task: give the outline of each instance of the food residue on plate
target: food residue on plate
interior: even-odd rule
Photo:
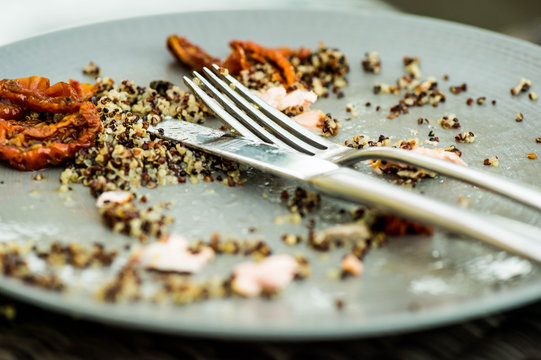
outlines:
[[[238,264],[234,267],[233,274],[232,287],[235,292],[246,297],[252,297],[257,296],[263,293],[273,293],[283,289],[292,281],[295,276],[298,266],[297,262],[291,255],[275,255],[265,259],[259,263],[251,262],[245,262]]]
[[[68,266],[79,269],[102,268],[110,275],[96,292],[98,299],[110,302],[148,300],[157,302],[167,298],[178,304],[239,295],[245,297],[272,295],[282,290],[294,279],[306,279],[311,273],[309,260],[302,255],[274,255],[272,239],[240,240],[213,233],[208,241],[188,239],[168,232],[168,226],[175,220],[165,213],[172,204],[166,203],[149,204],[148,196],[138,196],[138,188],[152,189],[166,185],[217,181],[229,187],[242,186],[245,180],[239,165],[186,147],[180,143],[165,140],[147,132],[148,126],[157,124],[167,116],[182,121],[202,123],[212,115],[191,93],[166,80],[155,80],[145,87],[128,80],[116,83],[112,78],[100,77],[101,69],[92,62],[83,68],[83,73],[96,78],[95,84],[82,84],[73,80],[50,85],[48,79],[39,77],[0,81],[0,159],[19,169],[28,170],[62,164],[65,168],[60,177],[62,192],[69,192],[71,183],[79,183],[89,188],[104,222],[111,230],[129,235],[145,244],[118,250],[97,242],[89,249],[74,243],[64,244],[54,243],[48,248],[22,249],[19,245],[0,243],[0,268],[5,276],[17,278],[29,284],[57,291],[68,290],[59,275],[59,269]],[[314,50],[306,48],[268,48],[253,42],[234,40],[230,42],[231,54],[224,60],[209,54],[183,37],[172,35],[167,40],[168,49],[180,62],[192,69],[218,64],[267,102],[300,124],[325,136],[336,136],[341,123],[330,114],[311,108],[318,99],[335,95],[337,99],[344,97],[349,69],[348,59],[341,51],[321,44]],[[369,250],[384,243],[387,235],[432,234],[433,228],[366,208],[340,209],[336,216],[343,224],[323,229],[316,221],[323,201],[318,194],[299,187],[292,192],[282,191],[280,198],[288,213],[275,219],[305,226],[297,233],[288,232],[280,237],[290,247],[304,246],[311,251],[326,252],[341,249],[346,252],[339,264],[342,275],[362,276],[363,259]],[[387,118],[392,119],[408,113],[412,107],[437,106],[445,102],[446,96],[439,88],[435,77],[422,78],[419,57],[402,58],[404,69],[394,84],[377,83],[372,87],[374,94],[394,94],[398,102],[391,106]],[[383,134],[372,140],[367,135],[357,135],[345,141],[345,145],[359,149],[371,146],[394,146],[466,166],[459,150],[454,147],[429,149],[419,146],[419,140],[411,139],[395,142]],[[388,161],[374,161],[371,165],[377,172],[398,176],[407,185],[434,175],[423,170]],[[245,257],[216,279],[195,280],[196,276],[213,259],[226,255]],[[367,52],[361,62],[363,70],[378,75],[381,71],[381,60],[377,51]],[[439,124],[446,129],[458,129],[461,125],[454,114],[441,117]],[[416,124],[430,126],[429,143],[436,146],[440,142],[427,118],[420,116]],[[515,95],[529,91],[532,82],[523,78],[511,92]],[[33,273],[27,257],[41,260],[46,266],[43,273]],[[455,135],[456,142],[472,143],[475,137],[472,131]],[[464,84],[449,87],[452,94],[468,91],[468,85]],[[354,105],[348,102],[346,112],[357,118],[358,113]],[[484,160],[485,165],[499,166],[497,156]],[[144,284],[154,284],[159,289],[149,295]],[[367,112],[373,104],[363,99]],[[486,97],[480,96],[476,101],[481,106]],[[538,96],[531,91],[528,98],[535,100]],[[471,105],[475,100],[469,97],[466,104]],[[528,158],[535,159],[535,153],[528,153]],[[40,172],[34,179],[40,180],[43,176]]]
[[[214,251],[209,247],[205,247],[201,248],[196,251],[190,251],[189,246],[189,242],[181,236],[177,235],[170,235],[165,239],[149,244],[138,250],[132,255],[132,260],[144,268],[157,271],[174,272],[185,274],[190,274],[199,272],[215,255]]]

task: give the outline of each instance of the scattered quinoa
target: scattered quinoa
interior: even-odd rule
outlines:
[[[205,107],[196,101],[194,96],[167,82],[154,81],[149,88],[139,87],[129,81],[122,81],[119,86],[115,86],[113,79],[105,78],[96,82],[100,90],[94,98],[104,127],[103,132],[98,136],[95,146],[78,152],[73,162],[69,164],[61,175],[61,191],[68,191],[70,183],[81,183],[90,188],[92,194],[97,197],[103,192],[115,190],[131,190],[139,187],[154,188],[161,185],[217,180],[229,186],[241,185],[239,165],[187,148],[179,143],[170,142],[156,137],[146,131],[150,124],[157,124],[166,116],[197,123],[203,122],[209,114]]]
[[[405,56],[403,59],[404,69],[405,73],[413,76],[413,78],[418,79],[422,76],[420,68],[420,59],[417,57],[411,57]]]
[[[455,94],[459,94],[467,91],[467,85],[468,84],[464,83],[460,85],[450,86],[450,89],[451,93]]]
[[[531,85],[532,85],[530,80],[523,78],[521,78],[519,82],[515,87],[510,90],[511,95],[515,96],[520,94],[521,93],[526,92],[530,89]]]
[[[534,92],[530,92],[528,95],[529,99],[533,101],[536,101],[538,99],[538,95]]]
[[[82,69],[83,74],[96,78],[100,76],[101,72],[101,69],[92,61]]]
[[[524,118],[524,117],[523,113],[517,113],[515,120],[517,122],[522,122]]]
[[[382,66],[378,51],[371,51],[373,52],[368,52],[366,53],[364,58],[361,60],[361,64],[364,71],[369,73],[378,74],[381,72],[381,68]]]
[[[536,159],[537,159],[537,154],[535,153],[528,153],[527,155],[528,159],[533,159],[531,160]]]
[[[400,89],[398,86],[382,83],[376,83],[373,87],[373,93],[376,94],[390,94],[399,95],[400,93]]]
[[[459,120],[456,116],[455,114],[448,114],[439,119],[438,122],[441,126],[442,128],[447,129],[457,129],[461,127]]]
[[[299,77],[301,82],[308,85],[309,89],[313,91],[319,96],[325,97],[329,96],[330,89],[339,98],[343,96],[342,88],[346,87],[347,83],[346,75],[349,73],[349,65],[347,57],[338,49],[327,47],[324,43],[320,43],[316,51],[312,52],[310,56],[305,59],[301,59],[294,55],[289,59]]]
[[[321,201],[321,196],[317,193],[308,191],[298,186],[290,197],[285,190],[281,194],[282,199],[286,199],[288,208],[291,213],[298,213],[302,217],[304,217],[318,207]]]
[[[57,275],[50,271],[38,273],[31,270],[25,258],[26,254],[31,250],[22,247],[15,243],[6,243],[0,242],[0,272],[6,277],[17,279],[28,285],[54,291],[63,291],[66,287]]]
[[[90,248],[84,245],[74,243],[62,244],[58,242],[53,242],[48,249],[41,250],[36,248],[35,252],[38,257],[44,260],[49,264],[55,266],[61,266],[70,265],[77,268],[102,267],[110,266],[118,254],[116,250],[106,250],[104,245],[97,243],[92,244]]]
[[[171,205],[159,203],[143,209],[139,208],[137,204],[132,201],[122,203],[111,202],[105,204],[98,210],[105,224],[114,232],[123,233],[138,238],[142,241],[146,241],[148,236],[159,237],[165,232],[165,227],[169,225],[173,222],[173,217],[161,213]]]
[[[455,136],[455,141],[465,143],[473,143],[475,140],[475,135],[474,133],[470,131],[471,132],[466,132],[460,133]]]
[[[345,111],[349,113],[351,113],[352,117],[356,118],[357,116],[358,118],[358,113],[356,108],[353,104],[349,103],[346,106]]]
[[[484,159],[483,163],[486,167],[487,166],[499,167],[499,161],[498,156],[494,156],[489,158]]]

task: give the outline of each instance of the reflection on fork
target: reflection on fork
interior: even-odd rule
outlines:
[[[403,149],[387,147],[374,147],[363,149],[355,149],[333,143],[301,126],[284,114],[259,98],[228,73],[226,69],[214,65],[212,69],[203,68],[204,75],[194,71],[196,83],[184,76],[185,84],[214,111],[216,115],[243,136],[255,140],[267,142],[283,148],[291,149],[337,163],[345,164],[367,159],[375,159],[395,161],[415,166],[468,183],[504,196],[541,211],[541,193],[532,188],[489,173],[476,170]],[[206,90],[219,105],[211,100],[204,99]]]

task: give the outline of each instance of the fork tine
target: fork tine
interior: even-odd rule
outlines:
[[[222,80],[207,68],[203,68],[204,73],[212,84],[228,97],[253,120],[265,128],[270,133],[277,137],[284,143],[288,144],[290,147],[307,154],[314,155],[319,149],[301,141],[298,137],[288,132],[275,122],[270,119],[239,94],[228,84]]]
[[[299,139],[316,148],[322,150],[326,150],[332,143],[298,124],[287,116],[252,93],[252,92],[233,77],[225,72],[223,68],[213,63],[212,68],[215,75],[232,85],[227,87],[229,88],[233,87],[236,91],[239,94],[251,104],[255,104],[260,111],[273,121],[278,124],[285,130],[285,133],[293,135],[298,144]],[[255,106],[249,106],[249,109],[255,109]]]
[[[212,98],[208,95],[197,85],[188,77],[184,75],[183,80],[187,87],[191,89],[198,98],[215,113],[218,117],[222,119],[232,127],[243,136],[252,140],[257,141],[261,140],[249,130],[236,119],[220,106],[217,101]]]
[[[202,75],[195,71],[193,71],[194,76],[200,81],[199,90],[201,90],[195,94],[199,96],[203,93],[208,99],[201,97],[199,98],[204,102],[211,98],[215,101],[210,103],[216,107],[217,104],[218,109],[211,107],[217,116],[244,136],[246,132],[250,133],[250,138],[258,141],[262,140],[268,143],[275,144],[281,147],[290,148],[289,146],[274,136],[249,117],[242,111],[235,106],[232,101],[221,93],[206,79]],[[206,94],[204,90],[212,94],[212,98]],[[196,84],[192,82],[193,86],[197,86]]]

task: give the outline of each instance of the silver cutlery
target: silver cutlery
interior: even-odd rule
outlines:
[[[165,121],[150,129],[156,135],[182,142],[193,147],[215,155],[246,164],[258,169],[284,177],[291,178],[307,183],[320,192],[354,202],[362,203],[407,218],[442,228],[452,233],[474,238],[500,248],[541,262],[541,238],[539,229],[533,226],[497,216],[492,217],[444,203],[371,177],[333,162],[352,160],[359,155],[353,154],[356,150],[334,146],[327,148],[338,155],[325,155],[330,153],[314,140],[324,140],[301,129],[296,132],[284,135],[281,139],[265,130],[273,126],[270,121],[262,126],[252,120],[256,116],[250,111],[245,112],[241,110],[198,72],[194,81],[185,76],[185,83],[199,98],[221,118],[237,130],[244,137],[237,137],[201,126],[177,120]],[[398,156],[377,154],[386,158],[416,164],[418,159],[407,161],[402,160],[402,155],[397,152]],[[218,68],[213,72],[206,68],[205,73],[213,82],[217,79],[223,82],[216,74],[222,71]],[[313,148],[319,148],[310,154],[301,151],[300,147],[306,150],[306,141]],[[441,160],[435,160],[434,164],[449,170]],[[232,90],[243,89],[236,84],[229,85],[225,83]],[[254,103],[257,108],[264,109],[266,104]],[[256,108],[250,102],[246,101],[246,108]],[[295,140],[300,133],[304,132],[302,140]],[[259,136],[265,136],[265,140],[274,144],[263,142]],[[440,169],[436,166],[428,169]],[[227,75],[221,73],[228,81]]]

